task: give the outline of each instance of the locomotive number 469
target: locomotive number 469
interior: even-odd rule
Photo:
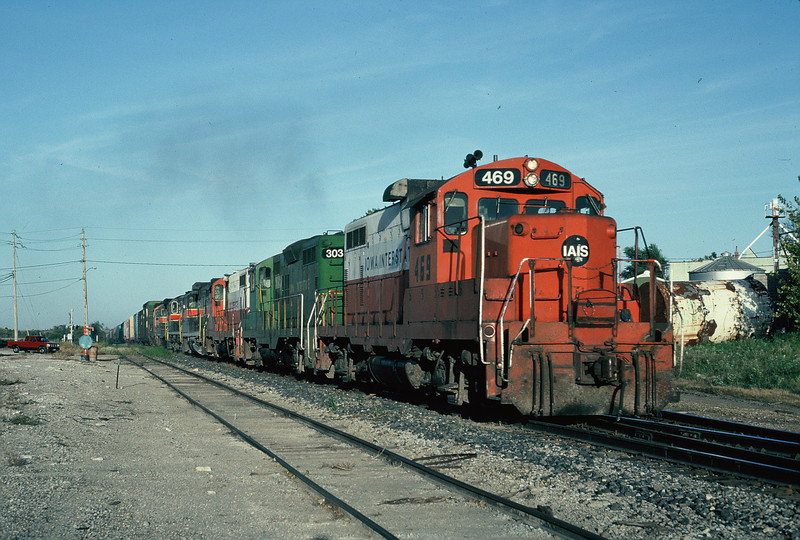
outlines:
[[[497,186],[511,186],[519,184],[521,178],[519,169],[485,169],[476,173],[475,178],[475,184],[478,186],[488,187]]]
[[[556,171],[544,170],[541,173],[541,185],[544,187],[560,189],[569,189],[571,186],[571,175],[568,173]]]
[[[427,281],[431,279],[431,256],[432,255],[428,254],[417,257],[414,266],[414,276],[417,281]]]

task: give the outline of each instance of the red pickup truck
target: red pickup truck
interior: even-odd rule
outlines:
[[[21,350],[32,351],[37,351],[41,353],[54,352],[59,350],[59,345],[49,341],[44,336],[36,335],[30,335],[25,337],[25,339],[16,341],[12,340],[9,340],[7,346],[13,350],[16,353]]]

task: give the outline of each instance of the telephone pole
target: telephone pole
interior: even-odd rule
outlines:
[[[779,218],[785,217],[783,210],[783,208],[778,199],[774,199],[765,206],[765,216],[767,219],[771,219],[771,226],[773,230],[773,260],[774,272],[777,274],[779,270],[780,238],[780,229]]]
[[[86,268],[85,245],[85,232],[82,227],[81,237],[82,257],[83,281],[84,303],[84,316],[85,314],[84,335],[88,326],[88,304],[87,287]]]
[[[14,324],[14,340],[18,341],[18,324],[17,301],[17,293],[16,270],[16,257],[15,253],[16,249],[16,234],[14,230],[12,233],[12,269],[13,291]]]

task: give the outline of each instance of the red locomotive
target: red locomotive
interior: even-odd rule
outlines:
[[[446,396],[454,405],[489,400],[511,405],[524,414],[548,416],[610,413],[644,414],[658,412],[672,397],[673,339],[662,295],[653,278],[640,289],[618,283],[617,230],[615,220],[604,216],[603,195],[583,179],[551,161],[524,157],[503,160],[477,167],[478,151],[464,162],[469,170],[448,180],[401,179],[385,189],[384,200],[395,204],[348,224],[345,229],[344,286],[318,292],[315,332],[311,332],[303,367],[345,380],[370,379],[392,387],[402,387]],[[343,302],[343,315],[325,317],[331,308]],[[653,261],[645,261],[654,277]]]

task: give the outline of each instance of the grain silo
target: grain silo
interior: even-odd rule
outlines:
[[[689,271],[689,280],[694,281],[717,280],[736,280],[743,279],[753,274],[765,273],[763,269],[732,256],[730,252],[724,252],[721,257],[715,260],[698,267],[693,270]]]

